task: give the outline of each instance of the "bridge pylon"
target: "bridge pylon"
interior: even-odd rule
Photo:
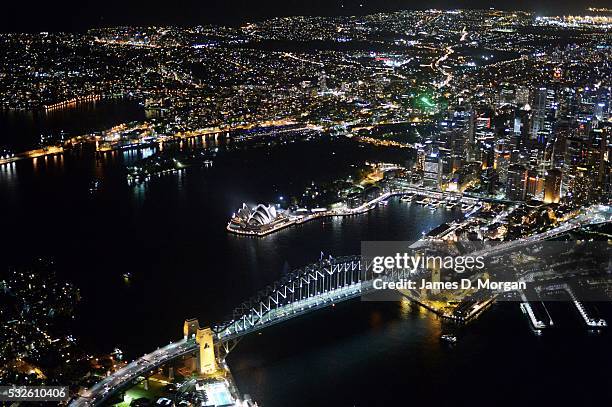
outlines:
[[[204,328],[198,328],[196,335],[196,342],[199,346],[199,358],[198,371],[202,374],[213,374],[218,371],[218,367],[215,353],[214,338],[212,329],[208,327]]]
[[[203,328],[199,328],[199,323],[197,319],[185,320],[184,327],[184,333],[185,339],[194,339],[198,345],[198,363],[197,367],[200,374],[214,374],[218,372],[217,354],[215,350],[214,333],[211,328],[207,327]]]
[[[187,339],[191,339],[195,338],[196,333],[199,328],[199,324],[198,319],[187,319],[184,323],[184,338]]]

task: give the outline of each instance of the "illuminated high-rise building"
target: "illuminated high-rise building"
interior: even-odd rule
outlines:
[[[529,99],[530,93],[528,88],[523,86],[518,86],[515,91],[515,102],[518,108],[519,107],[523,107],[529,103]]]
[[[419,148],[417,152],[417,155],[415,165],[415,171],[421,174],[424,172],[426,155],[425,151],[423,148]]]
[[[508,169],[506,184],[506,197],[511,200],[520,201],[524,200],[526,192],[527,172],[526,168],[522,165],[518,164],[511,164]]]
[[[502,106],[511,104],[515,102],[515,89],[507,83],[501,85],[497,95],[497,105]]]
[[[589,168],[580,166],[575,166],[571,168],[569,176],[568,195],[571,199],[571,202],[575,205],[584,205],[593,201],[594,197],[592,186],[594,182],[593,175]]]
[[[482,187],[483,191],[489,194],[494,194],[496,185],[499,178],[497,171],[491,168],[488,168],[481,173],[480,180]]]
[[[499,177],[499,182],[505,183],[507,179],[508,167],[509,169],[511,154],[506,145],[502,144],[497,144],[495,152],[495,158],[494,167]]]
[[[476,118],[475,127],[475,141],[478,143],[492,142],[494,138],[494,133],[492,127],[491,118],[484,116]]]
[[[530,128],[531,118],[533,113],[529,104],[526,104],[523,108],[515,110],[515,115],[513,123],[512,131],[513,137],[513,147],[518,149],[522,148],[527,145],[530,138]]]
[[[535,169],[530,169],[527,173],[526,193],[526,197],[533,198],[537,198],[541,194],[543,187],[543,180],[542,178]]]
[[[544,184],[544,203],[557,203],[560,201],[561,195],[562,171],[558,169],[551,169],[546,172]]]
[[[539,132],[544,129],[544,122],[546,118],[546,102],[547,88],[540,88],[535,91],[533,99],[533,103],[531,106],[532,110],[531,127],[531,131],[530,131],[532,138],[536,138]]]
[[[424,170],[424,175],[423,179],[425,184],[432,186],[438,187],[440,182],[442,172],[442,168],[439,157],[437,153],[431,153],[425,157]]]
[[[495,154],[494,145],[488,143],[484,145],[481,151],[481,157],[482,169],[493,168],[495,165]]]
[[[590,147],[588,150],[589,157],[588,162],[593,168],[597,188],[602,188],[607,173],[609,160],[608,155],[608,143],[610,127],[606,127],[604,128],[599,128],[592,131],[590,137]]]
[[[556,93],[554,89],[548,89],[543,87],[536,90],[534,94],[533,103],[531,107],[533,112],[531,119],[531,139],[535,139],[541,144],[545,144],[552,134],[552,128],[557,115],[558,107],[556,99]]]
[[[563,120],[557,123],[554,131],[555,139],[553,145],[551,156],[551,162],[554,167],[560,168],[564,166],[566,162],[566,158],[567,148],[568,142],[567,141],[571,134],[571,127],[568,121]]]

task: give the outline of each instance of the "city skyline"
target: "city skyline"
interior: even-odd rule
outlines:
[[[502,10],[520,10],[531,11],[544,15],[567,14],[579,14],[589,7],[611,7],[607,0],[579,1],[564,0],[558,1],[547,0],[535,3],[530,1],[490,0],[466,1],[434,0],[425,5],[412,0],[334,0],[286,1],[274,0],[254,3],[250,1],[229,1],[217,0],[204,2],[193,0],[186,1],[177,6],[164,1],[154,2],[147,1],[123,2],[112,0],[108,2],[91,4],[87,1],[62,0],[58,2],[37,4],[34,10],[24,3],[14,2],[7,4],[7,12],[3,14],[0,27],[0,32],[81,31],[96,28],[124,25],[172,25],[189,26],[213,24],[226,25],[236,25],[276,17],[301,15],[316,16],[345,16],[409,10],[422,10],[431,8],[448,9],[481,9],[496,8]]]
[[[74,21],[78,7],[66,3],[51,10],[34,8],[30,28],[51,21],[63,31],[0,32],[0,207],[3,251],[0,260],[0,377],[0,402],[55,401],[70,407],[240,407],[389,406],[407,403],[489,405],[503,395],[506,402],[557,406],[574,397],[594,406],[607,402],[610,388],[612,293],[612,9],[579,9],[573,14],[491,8],[395,10],[397,4],[372,2],[340,13],[335,5],[289,3],[282,9],[259,3],[225,12],[237,2],[199,12],[169,4],[98,6]]]

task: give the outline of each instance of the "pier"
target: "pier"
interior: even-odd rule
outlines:
[[[520,305],[521,309],[528,317],[533,328],[540,334],[542,329],[546,329],[555,325],[544,303],[540,300],[538,295],[533,288],[528,288],[527,291],[530,298],[538,298],[538,300],[529,300],[524,290],[520,290],[520,294],[522,301]]]
[[[8,158],[0,159],[0,165],[8,164],[14,162],[21,160],[28,159],[33,159],[37,158],[51,155],[62,154],[64,151],[63,147],[59,146],[51,146],[43,148],[27,151],[20,153],[14,155]]]
[[[574,305],[583,319],[586,325],[591,328],[596,328],[607,327],[607,322],[602,318],[597,317],[593,315],[594,312],[589,304],[581,301],[575,293],[573,288],[568,284],[564,284],[565,291],[567,292],[571,299]]]

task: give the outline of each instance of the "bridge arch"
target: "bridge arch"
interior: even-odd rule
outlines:
[[[262,290],[255,296],[244,302],[234,309],[231,317],[221,323],[212,326],[216,341],[225,342],[237,339],[247,334],[282,321],[329,305],[334,302],[346,300],[361,295],[364,283],[372,280],[373,274],[370,262],[358,255],[325,259],[298,269],[284,276],[278,281]]]

